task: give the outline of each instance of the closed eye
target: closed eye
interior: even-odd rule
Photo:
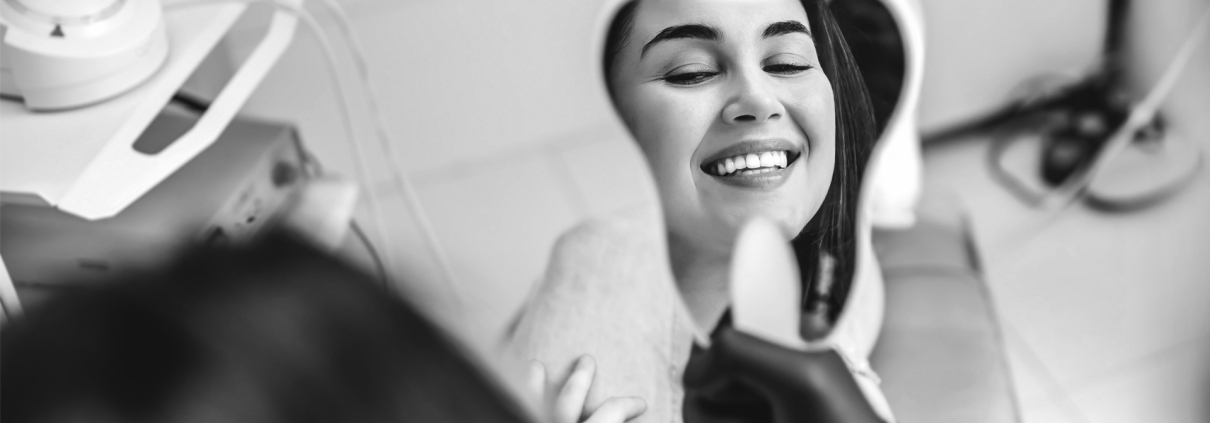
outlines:
[[[793,75],[812,69],[813,67],[809,65],[787,64],[770,64],[772,65],[767,65],[762,69],[766,72],[781,75]]]
[[[676,85],[693,85],[704,82],[717,75],[719,72],[709,71],[699,71],[697,72],[686,72],[665,76],[663,79],[667,82]]]

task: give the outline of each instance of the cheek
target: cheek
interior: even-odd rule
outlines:
[[[794,101],[788,102],[788,112],[806,135],[809,149],[807,157],[807,187],[808,195],[804,197],[812,216],[822,202],[830,187],[835,167],[837,153],[835,111],[833,93],[830,85],[824,77],[815,82],[804,87],[793,96]]]
[[[796,123],[805,133],[812,153],[817,152],[834,151],[835,145],[835,112],[833,92],[826,78],[821,77],[792,91],[786,104],[789,113]]]

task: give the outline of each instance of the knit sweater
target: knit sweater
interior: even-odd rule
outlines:
[[[634,422],[680,423],[683,395],[681,380],[694,341],[706,344],[708,331],[696,326],[678,291],[669,264],[664,230],[657,211],[645,211],[584,223],[563,235],[556,244],[546,274],[534,289],[507,341],[518,356],[543,362],[553,380],[565,380],[578,356],[590,353],[598,365],[585,407],[590,410],[613,396],[639,396],[647,402],[647,411]],[[854,281],[846,307],[829,338],[847,362],[873,404],[882,401],[875,375],[866,364],[881,324],[882,310],[881,278],[865,278],[864,282]],[[885,405],[876,405],[889,418]]]

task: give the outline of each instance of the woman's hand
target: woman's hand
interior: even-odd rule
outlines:
[[[536,360],[532,362],[529,381],[531,389],[541,397],[546,407],[551,423],[622,423],[637,417],[647,410],[645,401],[638,397],[611,397],[593,410],[586,409],[586,401],[595,373],[595,361],[590,355],[584,355],[576,360],[573,370],[566,380],[559,386],[547,380],[547,373],[544,365]]]

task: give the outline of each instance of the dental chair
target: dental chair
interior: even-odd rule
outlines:
[[[863,67],[882,135],[867,172],[866,189],[871,191],[864,208],[872,225],[872,245],[881,268],[886,304],[882,330],[870,362],[880,375],[882,389],[899,422],[964,423],[969,422],[992,423],[1020,421],[994,305],[981,271],[978,256],[964,210],[954,196],[922,187],[920,140],[916,117],[924,67],[924,14],[918,0],[846,0],[833,2],[833,9],[842,23],[859,65]]]
[[[993,302],[981,272],[979,260],[964,213],[953,197],[926,192],[917,211],[916,224],[910,229],[876,229],[873,234],[873,245],[881,264],[886,293],[886,306],[883,330],[870,361],[882,378],[882,389],[900,422],[959,422],[1004,423],[1020,421],[1001,334]]]

